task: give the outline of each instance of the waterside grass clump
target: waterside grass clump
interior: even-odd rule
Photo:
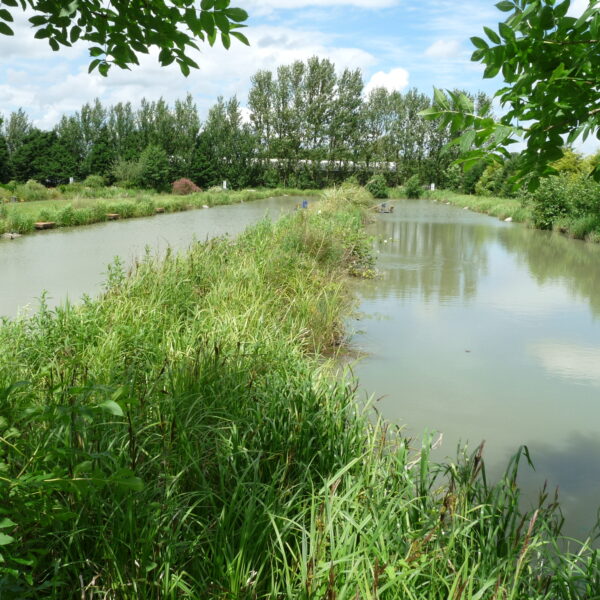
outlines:
[[[544,502],[531,514],[519,513],[516,458],[500,484],[488,485],[480,451],[453,464],[436,465],[429,459],[429,442],[417,453],[393,428],[371,421],[356,401],[353,384],[333,378],[321,355],[341,343],[343,317],[352,305],[344,282],[348,272],[370,267],[362,193],[330,192],[323,202],[274,223],[264,221],[235,240],[224,238],[194,245],[186,255],[169,254],[162,262],[146,256],[128,277],[118,262],[111,267],[105,294],[78,307],[42,308],[34,317],[4,323],[0,331],[0,598],[238,599],[475,598],[598,598],[600,575],[596,554],[585,547],[576,556],[559,549],[554,501]]]
[[[183,196],[178,194],[158,194],[146,191],[115,188],[88,188],[82,187],[76,195],[70,192],[63,197],[31,202],[0,204],[0,234],[11,232],[23,234],[35,231],[35,222],[46,221],[54,222],[57,227],[78,226],[107,221],[110,214],[116,214],[122,219],[155,215],[158,211],[167,213],[250,201],[283,195],[296,195],[300,196],[313,195],[318,192],[309,190],[273,189],[226,191],[219,188],[213,191],[199,192]]]

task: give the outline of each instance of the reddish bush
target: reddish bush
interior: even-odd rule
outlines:
[[[181,178],[172,183],[172,193],[179,195],[188,195],[202,190],[189,179],[185,178]]]

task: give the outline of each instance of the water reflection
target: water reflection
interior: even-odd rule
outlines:
[[[374,297],[392,295],[407,297],[417,292],[426,302],[435,299],[441,302],[448,302],[456,298],[469,299],[475,297],[478,278],[487,271],[487,251],[486,242],[491,234],[489,228],[474,225],[460,228],[444,223],[424,223],[416,221],[382,220],[377,225],[377,237],[376,246],[382,278],[377,285],[366,289],[365,294]]]
[[[547,479],[551,486],[560,486],[571,526],[578,534],[595,522],[596,509],[600,502],[600,477],[596,467],[600,461],[600,420],[600,319],[600,248],[459,209],[423,201],[397,201],[395,213],[380,216],[373,227],[382,278],[357,284],[361,314],[384,316],[356,322],[355,346],[368,354],[354,368],[365,392],[383,398],[377,404],[384,416],[406,426],[407,435],[417,437],[426,429],[444,432],[443,454],[452,456],[458,442],[476,445],[485,438],[488,461],[499,476],[509,458],[521,444],[527,444],[535,454],[536,471],[523,475],[530,493]]]

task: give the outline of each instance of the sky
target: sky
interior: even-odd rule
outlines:
[[[339,70],[348,67],[362,69],[367,92],[377,86],[404,91],[414,88],[431,95],[433,87],[465,89],[474,92],[480,90],[493,94],[502,84],[501,79],[483,80],[483,66],[471,62],[471,36],[482,35],[483,25],[494,26],[504,17],[491,0],[298,0],[233,0],[232,5],[246,9],[250,16],[245,33],[250,41],[250,48],[234,40],[230,49],[205,45],[195,58],[201,67],[185,79],[176,65],[160,67],[156,52],[140,57],[141,65],[127,72],[114,67],[107,78],[86,71],[90,60],[85,43],[53,53],[45,40],[35,40],[24,13],[17,13],[14,38],[0,35],[0,114],[6,115],[22,106],[39,128],[51,128],[63,114],[70,114],[98,96],[105,105],[129,100],[136,106],[143,97],[152,100],[162,97],[170,102],[191,92],[203,117],[220,94],[226,98],[235,95],[245,105],[252,74],[261,69],[275,70],[278,66],[317,55],[331,59]],[[573,14],[581,13],[588,0],[573,0]],[[590,153],[598,149],[598,144],[590,140],[580,149]]]

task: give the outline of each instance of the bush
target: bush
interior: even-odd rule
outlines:
[[[103,176],[99,175],[88,175],[83,182],[83,186],[94,188],[105,187],[106,182]]]
[[[365,187],[371,193],[374,198],[379,199],[383,199],[388,197],[388,191],[386,181],[383,175],[376,175],[371,178]]]
[[[526,202],[532,204],[532,219],[535,227],[542,229],[552,229],[554,223],[568,216],[572,211],[572,207],[569,196],[568,183],[566,177],[562,176],[553,176],[546,179],[542,180],[539,187],[532,193],[528,194]]]
[[[142,176],[142,166],[139,161],[131,160],[126,160],[121,158],[117,160],[113,167],[112,172],[116,182],[120,187],[127,188],[136,187],[141,184]]]
[[[25,202],[33,201],[48,200],[51,195],[50,191],[43,185],[34,180],[29,180],[23,185],[16,186],[16,195]]]
[[[169,158],[164,149],[156,145],[149,145],[143,152],[140,158],[139,162],[141,166],[141,181],[142,187],[162,191],[168,189],[168,182],[170,181],[171,169],[169,162]]]
[[[404,187],[407,198],[416,199],[420,198],[422,191],[420,180],[418,175],[415,174],[407,180]]]
[[[181,178],[172,183],[172,193],[176,195],[188,195],[194,193],[202,191],[194,182],[189,179],[185,178]]]

